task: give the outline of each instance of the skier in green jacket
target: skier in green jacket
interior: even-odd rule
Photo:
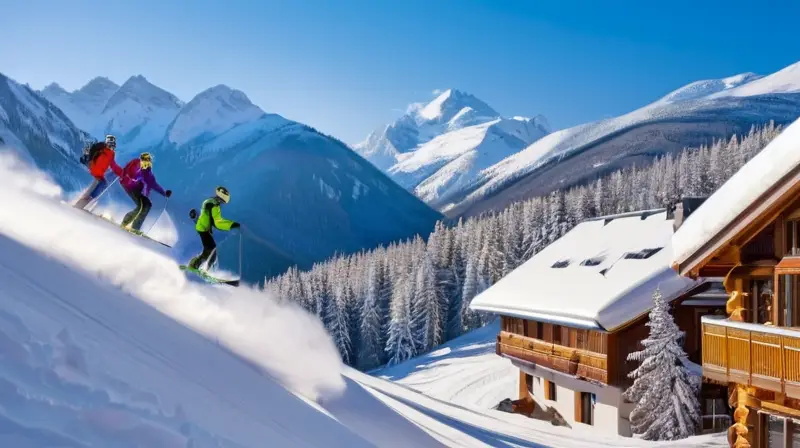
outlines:
[[[208,267],[213,266],[216,260],[216,245],[212,233],[214,228],[225,231],[241,227],[239,223],[224,218],[221,213],[221,205],[229,203],[230,199],[230,193],[225,187],[219,186],[216,189],[215,196],[204,201],[201,207],[200,215],[197,218],[195,228],[199,235],[203,246],[203,250],[201,254],[192,258],[187,266],[193,269],[199,269],[202,264],[208,261]],[[189,214],[194,219],[197,212],[193,209]]]

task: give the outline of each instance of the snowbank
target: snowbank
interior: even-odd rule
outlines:
[[[343,390],[342,366],[338,352],[318,319],[292,304],[279,304],[263,292],[244,286],[236,289],[224,287],[214,288],[189,281],[171,256],[149,248],[147,240],[125,233],[102,220],[59,203],[62,192],[47,176],[28,167],[10,154],[0,154],[0,188],[4,192],[5,204],[0,209],[0,233],[73,267],[98,276],[176,320],[226,347],[264,369],[288,387],[312,399],[322,394],[337,394]]]

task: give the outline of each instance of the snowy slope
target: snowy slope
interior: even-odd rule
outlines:
[[[50,171],[58,182],[65,187],[74,187],[88,181],[90,179],[78,161],[81,151],[88,136],[77,128],[63,112],[29,88],[0,74],[0,152],[12,152]]]
[[[354,146],[355,151],[380,169],[386,171],[400,159],[401,155],[414,150],[418,147],[445,133],[494,120],[500,116],[496,111],[479,99],[470,94],[454,89],[447,89],[428,104],[411,104],[408,112],[393,123],[373,132],[362,142]]]
[[[511,202],[571,185],[605,172],[635,163],[646,163],[655,155],[709,142],[712,138],[727,138],[733,133],[746,133],[752,125],[774,120],[780,124],[790,122],[800,115],[800,67],[799,63],[765,77],[747,73],[718,80],[707,80],[685,86],[644,107],[622,116],[590,123],[555,132],[537,141],[525,149],[480,172],[476,181],[450,206],[449,215],[471,215],[502,207]]]
[[[648,442],[630,438],[601,435],[582,425],[571,428],[553,426],[548,422],[506,413],[491,409],[505,398],[516,398],[518,371],[509,361],[494,354],[495,339],[500,324],[495,323],[449,342],[433,352],[392,367],[373,372],[373,378],[346,368],[345,375],[372,389],[379,398],[450,446],[534,447],[539,446],[579,448],[620,446],[631,447],[727,447],[725,433],[697,436],[674,442]]]

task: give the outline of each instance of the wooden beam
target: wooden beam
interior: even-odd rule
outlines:
[[[574,391],[574,406],[575,422],[583,422],[583,412],[582,401],[581,399],[583,394],[579,391]]]

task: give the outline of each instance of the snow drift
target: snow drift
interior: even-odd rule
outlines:
[[[211,287],[190,282],[179,269],[177,263],[162,249],[151,247],[149,241],[128,234],[99,219],[58,203],[63,192],[48,176],[28,166],[9,152],[0,153],[0,187],[5,193],[7,206],[0,208],[0,232],[56,260],[97,276],[220,344],[265,370],[289,388],[311,399],[315,399],[321,394],[337,394],[343,390],[342,365],[337,351],[318,319],[292,304],[277,302],[263,292],[244,286],[239,288]]]

